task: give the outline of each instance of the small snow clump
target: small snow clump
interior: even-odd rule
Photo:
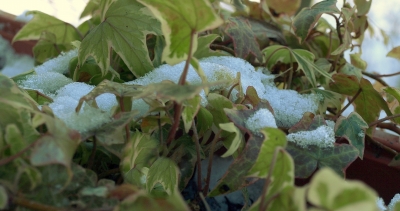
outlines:
[[[400,203],[400,195],[398,192],[392,199],[388,206],[388,210],[391,211],[396,211],[394,210],[396,203]]]
[[[68,72],[68,68],[69,62],[72,58],[77,56],[78,54],[78,49],[74,49],[67,52],[63,52],[57,57],[47,61],[41,65],[38,66],[33,69],[39,74],[50,72],[57,72],[61,74],[64,74]]]
[[[249,118],[245,120],[245,124],[248,129],[255,133],[259,133],[259,130],[266,127],[270,127],[277,128],[276,122],[274,117],[272,113],[267,109],[263,108],[264,109],[260,109],[257,111]]]
[[[321,125],[323,126],[319,126],[317,129],[310,131],[301,131],[294,133],[288,134],[287,136],[287,140],[295,143],[300,146],[304,148],[306,148],[311,145],[315,145],[321,147],[319,148],[324,148],[333,147],[335,142],[335,137],[334,130],[330,127],[325,125]]]
[[[31,89],[36,90],[43,93],[47,95],[51,95],[64,86],[68,84],[73,82],[72,79],[68,78],[62,74],[55,72],[49,72],[45,74],[35,74],[27,76],[25,80],[18,81],[17,84],[22,88],[27,89]]]
[[[378,197],[377,201],[376,202],[376,203],[378,207],[381,211],[386,211],[387,209],[384,202],[382,198]]]

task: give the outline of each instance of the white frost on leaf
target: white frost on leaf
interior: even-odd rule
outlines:
[[[245,120],[245,124],[248,129],[255,133],[259,133],[259,130],[266,127],[270,127],[277,128],[276,122],[274,117],[272,113],[267,109],[259,109],[251,116],[247,119]]]
[[[18,80],[18,85],[23,88],[26,89],[31,89],[36,90],[43,93],[47,95],[51,95],[64,86],[68,84],[74,82],[69,78],[68,78],[62,74],[55,72],[50,72],[46,73],[40,74],[35,74],[27,76],[25,80],[19,81]]]
[[[378,197],[377,201],[376,201],[378,208],[382,211],[386,211],[387,209],[384,202],[382,198]]]
[[[388,210],[391,211],[395,211],[394,208],[396,203],[400,203],[400,195],[398,192],[392,199],[388,206]]]
[[[67,52],[63,52],[57,57],[47,61],[41,65],[38,66],[33,69],[39,74],[44,74],[50,72],[56,72],[62,74],[64,74],[68,72],[68,68],[69,62],[72,58],[77,56],[78,54],[78,49],[74,49]]]
[[[304,148],[306,148],[311,145],[315,145],[320,147],[321,148],[333,147],[335,142],[335,136],[334,131],[331,127],[323,125],[321,127],[320,125],[317,129],[310,131],[302,131],[294,133],[287,135],[287,140],[295,143],[300,146]]]

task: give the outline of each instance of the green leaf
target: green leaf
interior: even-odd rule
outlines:
[[[196,117],[197,117],[197,121],[196,126],[200,137],[211,128],[211,127],[213,123],[213,116],[210,111],[209,111],[205,108],[201,106]]]
[[[275,196],[277,197],[272,198],[270,203],[266,210],[281,211],[306,211],[306,193],[307,189],[304,187],[298,187],[288,186],[283,189],[280,193]],[[261,197],[256,201],[252,205],[249,209],[249,211],[259,211],[260,207]],[[268,201],[268,198],[264,199]]]
[[[95,27],[91,31],[82,41],[79,51],[79,65],[82,65],[91,55],[95,60],[101,69],[102,75],[106,74],[110,65],[110,55],[111,49],[117,53],[125,63],[131,72],[137,77],[143,76],[154,68],[148,54],[146,43],[146,35],[150,33],[161,34],[158,21],[152,17],[148,10],[142,5],[133,0],[118,0],[110,5],[106,11],[102,23]]]
[[[211,197],[223,194],[227,194],[235,191],[250,184],[252,182],[245,179],[248,175],[248,171],[251,169],[259,154],[260,148],[263,142],[263,138],[256,136],[251,136],[247,141],[246,145],[242,152],[234,161],[229,167],[227,172],[225,174],[219,181],[217,185],[210,192],[207,196]]]
[[[171,160],[167,158],[161,157],[159,157],[151,166],[148,173],[147,177],[147,181],[146,188],[149,194],[150,193],[151,193],[153,189],[158,183],[162,185],[164,189],[165,192],[169,195],[173,195],[175,190],[177,189],[178,185],[179,170],[176,164]]]
[[[33,51],[34,57],[37,62],[42,63],[57,56],[62,52],[66,52],[72,49],[73,49],[73,47],[69,42],[63,43],[57,43],[57,38],[54,34],[47,31],[43,31],[36,45],[34,46]]]
[[[210,49],[210,45],[212,44],[215,39],[219,38],[221,37],[217,34],[211,34],[207,35],[198,37],[198,47],[196,51],[193,56],[198,59],[214,56],[226,56],[227,54],[223,52],[218,51],[214,51]]]
[[[377,92],[369,81],[363,78],[358,83],[358,79],[354,76],[351,76],[339,73],[332,76],[334,82],[331,82],[329,86],[331,90],[336,92],[350,96],[354,96],[360,88],[362,90],[354,102],[355,110],[368,124],[378,119],[381,110],[384,110],[388,116],[391,116],[392,114],[386,102],[378,92]],[[367,130],[367,134],[371,134],[373,128],[372,127]]]
[[[123,151],[120,165],[121,167],[121,171],[126,181],[138,187],[145,187],[145,179],[147,175],[148,168],[150,167],[151,163],[156,157],[158,154],[157,149],[159,145],[158,141],[147,134],[141,133],[137,131],[133,133],[130,139],[125,145]]]
[[[392,96],[400,103],[400,90],[396,88],[392,87],[386,87],[382,89],[388,94]],[[400,108],[399,106],[398,106],[393,109],[394,113],[395,114],[399,114],[400,112],[399,108]],[[396,123],[400,123],[400,118],[395,118],[393,119]]]
[[[21,151],[26,147],[28,146],[28,143],[26,143],[20,131],[15,124],[8,124],[5,129],[5,133],[4,138],[7,144],[10,148],[11,149],[9,149],[12,155],[13,155]]]
[[[246,59],[250,53],[256,57],[260,61],[262,61],[262,56],[259,45],[248,21],[241,17],[231,17],[226,24],[225,31],[228,35],[233,41],[235,54],[236,56],[241,58]]]
[[[364,71],[365,69],[366,71],[367,66],[367,62],[365,61],[361,58],[361,54],[357,53],[352,53],[354,54],[350,54],[350,57],[351,63],[353,66],[358,68]]]
[[[244,137],[243,135],[237,127],[235,127],[234,123],[230,122],[228,123],[223,123],[219,124],[219,127],[223,130],[235,134],[232,140],[224,140],[224,144],[227,149],[227,151],[220,157],[227,157],[233,155],[237,150],[242,143],[244,143]]]
[[[398,46],[394,48],[385,56],[390,57],[400,60],[400,46]]]
[[[318,73],[331,80],[331,76],[327,72],[314,64],[315,55],[310,52],[302,49],[291,49],[284,46],[277,45],[273,45],[263,50],[264,55],[268,60],[267,66],[270,70],[277,62],[287,63],[291,63],[298,62],[298,68],[296,71],[300,69],[303,71],[307,78],[309,80],[313,87],[317,87],[315,74]]]
[[[31,11],[26,14],[33,14],[33,19],[26,24],[14,37],[12,42],[27,40],[39,40],[41,36],[44,31],[54,34],[56,38],[55,41],[58,44],[69,43],[75,40],[80,40],[81,36],[76,28],[70,24],[60,20],[52,16],[46,14],[39,11]]]
[[[312,91],[313,92],[323,98],[319,100],[319,110],[320,114],[322,114],[326,111],[328,107],[333,107],[339,109],[341,108],[341,104],[343,96],[342,95],[332,91],[319,89],[317,88],[313,88]]]
[[[212,114],[213,120],[215,125],[219,127],[220,124],[229,122],[229,120],[224,111],[224,107],[229,109],[233,108],[233,104],[230,100],[223,96],[218,94],[212,93],[210,93],[207,97],[208,104],[207,107],[208,111]]]
[[[341,68],[339,72],[347,75],[353,75],[357,77],[358,81],[361,81],[361,79],[363,76],[362,72],[363,72],[362,70],[354,66],[353,65],[346,62],[342,68]]]
[[[81,141],[80,134],[76,131],[68,129],[68,127],[59,119],[37,112],[32,121],[33,126],[37,127],[43,124],[45,124],[47,128],[48,132],[44,134],[39,138],[37,143],[33,149],[30,159],[31,164],[35,166],[40,166],[52,164],[59,164],[63,165],[68,169],[70,168],[71,162],[76,149]]]
[[[217,15],[209,2],[205,0],[138,0],[148,7],[157,19],[161,21],[163,35],[165,36],[166,44],[162,57],[168,64],[173,65],[185,60],[189,54],[192,56],[196,50],[198,45],[195,35],[199,32],[215,28],[223,23],[222,19]],[[189,52],[189,46],[192,46],[191,52]]]
[[[310,146],[306,148],[301,147],[291,142],[289,142],[286,149],[292,156],[296,166],[295,170],[295,174],[296,178],[308,178],[317,168],[328,167],[332,168],[337,174],[344,176],[345,174],[345,169],[357,158],[359,153],[357,149],[350,145],[346,144],[336,145],[332,148],[321,148],[317,146]]]
[[[270,166],[273,160],[274,152],[280,148],[280,147],[285,148],[286,144],[286,136],[281,130],[274,128],[265,128],[260,131],[264,134],[264,139],[260,149],[260,151],[256,161],[250,171],[248,172],[249,176],[259,177],[262,178],[266,178],[268,174]],[[285,156],[283,152],[281,152],[276,155],[278,156],[275,164],[275,168],[286,168],[292,164],[291,172],[284,172],[287,173],[290,175],[290,173],[294,174],[293,164],[284,162],[288,160],[281,156]]]
[[[182,112],[182,118],[184,125],[185,131],[187,134],[192,126],[192,123],[198,111],[199,111],[201,98],[199,95],[196,95],[195,97],[186,101],[184,108]]]
[[[335,127],[335,135],[339,137],[344,137],[349,140],[349,143],[357,148],[359,152],[359,156],[362,160],[364,152],[364,151],[365,129],[368,128],[368,124],[364,121],[360,115],[355,112],[352,112],[347,118],[341,117],[337,120]]]
[[[366,15],[369,12],[372,2],[371,0],[354,0],[354,4],[356,5],[357,9],[357,15],[360,16]]]
[[[309,188],[307,195],[307,200],[315,206],[325,210],[357,210],[374,211],[378,210],[376,202],[378,196],[377,196],[376,192],[365,184],[359,181],[348,181],[341,178],[332,170],[328,168],[324,168],[317,172],[312,179]]]
[[[334,13],[338,13],[340,12],[336,6],[336,0],[325,0],[313,5],[310,9],[309,7],[305,8],[302,9],[295,17],[293,21],[293,27],[296,35],[298,36],[301,43],[305,40],[323,13],[327,13],[331,14]]]

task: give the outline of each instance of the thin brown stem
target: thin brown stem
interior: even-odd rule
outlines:
[[[333,14],[326,13],[329,15],[333,17],[334,17],[334,18],[336,22],[336,28],[338,36],[340,43],[340,45],[343,44],[343,40],[340,30],[341,27],[340,22],[338,17],[337,17]]]
[[[182,104],[181,104],[174,102],[174,115],[173,124],[167,138],[167,144],[168,144],[174,139],[179,126],[182,108],[183,108]],[[184,69],[179,80],[179,85],[184,85],[185,83],[189,68],[190,62],[192,57],[193,45],[194,40],[196,36],[196,31],[192,30],[191,35],[188,56],[185,64]]]
[[[259,207],[259,211],[265,211],[268,206],[268,200],[266,203],[266,197],[269,186],[271,183],[271,177],[276,163],[279,151],[281,150],[280,148],[276,148],[273,155],[272,160],[269,167],[269,171],[266,180],[265,178],[265,183],[263,187],[261,198],[260,206]]]
[[[381,76],[374,74],[363,71],[362,70],[362,74],[367,76],[377,81],[383,85],[384,86],[389,86],[385,81],[380,78],[380,77],[384,77],[382,76]]]
[[[13,198],[13,203],[19,206],[27,208],[32,210],[49,211],[61,211],[68,210],[58,207],[56,207],[39,203],[37,202],[26,199],[25,198],[16,196],[16,197]]]
[[[88,164],[87,168],[90,169],[92,169],[94,164],[95,156],[97,148],[97,140],[95,136],[93,136],[93,145],[90,157],[89,158]]]
[[[330,57],[332,48],[332,31],[330,31],[329,34],[329,45],[326,58],[328,59]]]
[[[211,175],[212,168],[212,164],[213,156],[215,148],[216,143],[219,138],[221,131],[220,129],[216,135],[215,133],[215,136],[213,140],[212,139],[211,147],[209,153],[210,153],[209,156],[208,166],[207,173],[206,182],[205,186],[203,190],[203,194],[206,196],[209,188]]]
[[[196,126],[194,120],[192,123],[193,138],[195,143],[196,149],[196,153],[197,159],[196,164],[197,162],[197,182],[198,192],[202,192],[202,185],[201,180],[202,182],[201,173],[201,146],[200,146],[198,134]]]
[[[349,101],[347,105],[341,110],[336,114],[335,119],[339,118],[342,113],[352,104],[361,92],[362,90],[360,87],[359,89],[352,99],[350,100]]]
[[[400,75],[400,72],[395,72],[397,73],[387,74],[373,74],[377,77],[389,77],[393,76]]]
[[[0,160],[0,166],[8,164],[8,163],[13,161],[15,159],[19,157],[24,153],[30,149],[31,149],[33,145],[37,143],[38,140],[40,140],[40,138],[30,144],[25,148],[18,152],[13,155],[12,155],[9,157],[4,158]]]
[[[387,120],[393,119],[399,117],[400,117],[400,114],[396,114],[396,115],[389,116],[375,121],[369,124],[368,126],[371,127],[376,125]]]
[[[229,99],[232,92],[235,87],[239,85],[239,83],[235,83],[230,89],[227,95],[228,100]]]
[[[221,50],[226,52],[234,56],[235,56],[235,54],[234,50],[226,46],[217,44],[210,44],[210,49],[215,50]]]

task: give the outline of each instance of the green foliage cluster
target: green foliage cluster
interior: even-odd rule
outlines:
[[[119,106],[113,110],[113,120],[95,130],[79,133],[65,126],[46,104],[51,98],[41,93],[19,88],[14,81],[0,74],[0,209],[39,210],[197,210],[203,196],[211,197],[245,188],[257,179],[265,179],[264,191],[258,200],[247,206],[246,210],[377,210],[376,202],[377,194],[363,183],[346,181],[337,174],[343,176],[347,167],[358,157],[363,158],[366,139],[373,143],[375,130],[383,120],[378,120],[380,112],[384,110],[391,121],[398,125],[400,95],[397,89],[388,86],[380,92],[364,77],[366,64],[358,54],[352,54],[350,63],[343,58],[344,52],[362,43],[364,33],[368,28],[367,14],[372,1],[358,0],[353,7],[346,3],[342,9],[337,8],[335,0],[326,0],[301,10],[290,20],[291,15],[296,13],[300,1],[262,1],[258,3],[249,1],[167,0],[90,0],[80,17],[91,17],[77,28],[69,24],[38,11],[33,11],[34,18],[15,36],[14,40],[39,40],[33,51],[38,65],[64,52],[78,47],[78,56],[70,60],[68,77],[75,81],[96,85],[95,89],[81,99],[76,110],[80,110],[84,102],[96,107],[93,101],[102,93],[113,93],[116,97]],[[275,77],[274,83],[281,89],[291,89],[303,93],[317,93],[321,98],[318,114],[305,113],[299,123],[290,128],[263,128],[257,134],[247,128],[245,120],[261,108],[272,109],[268,102],[259,98],[253,86],[239,92],[238,100],[232,103],[226,90],[241,89],[240,79],[232,82],[220,81],[225,87],[210,91],[210,86],[197,59],[222,55],[241,57],[257,67],[267,67]],[[213,156],[233,157],[234,161],[216,187],[209,191],[210,169],[206,178],[196,180],[200,195],[191,201],[184,201],[181,192],[186,186],[197,168],[201,169],[201,160],[208,159],[211,166]],[[330,149],[312,147],[305,149],[287,141],[286,134],[298,131],[309,131],[326,124],[325,120],[335,121],[335,135],[339,141],[345,139],[348,143],[338,143]],[[145,86],[122,84],[142,76],[165,63],[173,65],[183,61],[185,65],[178,84],[166,81]],[[141,114],[131,108],[133,99],[143,99],[150,107],[150,113]],[[204,83],[196,85],[186,83],[189,64],[193,66]],[[348,96],[356,111],[346,117],[341,116],[343,101]],[[307,178],[316,171],[310,183],[302,188],[294,185],[295,178]],[[337,22],[334,27],[319,17],[324,13],[333,16]],[[201,106],[199,92],[204,89],[207,94],[208,106]],[[396,47],[388,56],[399,58],[400,52]],[[230,12],[221,7],[221,3],[233,8],[236,12]],[[392,163],[398,164],[398,154]]]

